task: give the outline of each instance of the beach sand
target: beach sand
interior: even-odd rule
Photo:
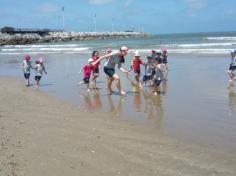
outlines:
[[[83,176],[94,175],[98,176],[123,175],[137,176],[152,175],[171,176],[176,175],[191,176],[218,176],[232,176],[236,175],[236,157],[229,152],[216,150],[212,147],[188,143],[183,142],[165,135],[161,135],[154,129],[130,119],[125,119],[113,117],[106,113],[98,112],[94,114],[84,112],[81,108],[77,106],[50,96],[40,91],[30,88],[26,88],[21,80],[9,77],[0,77],[0,141],[0,175],[25,176],[79,175]]]

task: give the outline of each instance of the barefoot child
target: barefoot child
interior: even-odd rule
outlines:
[[[96,84],[96,80],[99,76],[99,72],[100,62],[96,63],[93,67],[92,74],[93,72],[92,77],[93,88],[96,89],[97,89]],[[99,59],[99,52],[97,51],[93,51],[91,59],[95,62],[95,61]]]
[[[24,58],[23,63],[22,61],[22,66],[25,79],[26,79],[26,86],[30,86],[29,77],[30,79],[30,69],[32,68],[33,70],[32,64],[31,66],[30,56],[29,55],[25,55]]]
[[[161,55],[162,59],[162,62],[165,68],[164,75],[164,80],[167,81],[168,71],[168,60],[167,62],[168,53],[166,48],[162,48],[162,57]]]
[[[79,73],[80,74],[83,70],[84,76],[83,81],[78,83],[79,84],[86,84],[87,88],[87,91],[90,91],[89,84],[90,81],[89,81],[91,73],[94,67],[93,67],[92,63],[94,62],[93,59],[89,59],[88,62],[88,64],[84,65],[81,69]]]
[[[155,68],[154,82],[154,86],[153,89],[154,95],[157,95],[160,91],[159,92],[159,87],[164,77],[163,73],[165,70],[165,68],[163,64],[162,63],[161,59],[159,59],[156,61]]]
[[[233,81],[233,79],[235,75],[233,72],[234,72],[235,69],[236,71],[236,50],[233,50],[229,53],[231,53],[231,61],[230,66],[227,72],[229,76],[230,80],[229,78],[229,81]]]
[[[140,65],[143,64],[144,66],[144,62],[140,59],[140,55],[139,51],[136,51],[134,55],[134,57],[131,64],[131,68],[134,70],[135,78],[135,79],[137,83],[138,84],[140,85],[141,88],[140,77],[140,73],[141,73],[140,69]]]
[[[36,71],[35,78],[36,82],[36,86],[39,87],[40,84],[39,83],[43,74],[43,71],[46,75],[47,73],[45,69],[45,67],[43,63],[43,61],[44,63],[43,58],[39,58],[36,62],[36,66],[35,64],[34,68]]]

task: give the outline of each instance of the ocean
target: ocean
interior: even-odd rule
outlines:
[[[20,67],[24,54],[30,54],[33,62],[39,57],[43,57],[45,61],[45,67],[49,74],[43,75],[39,90],[63,100],[73,103],[84,111],[90,113],[106,112],[110,114],[111,118],[119,118],[134,121],[156,129],[156,133],[172,136],[180,140],[196,143],[213,147],[213,148],[231,152],[235,154],[236,142],[236,91],[234,83],[229,84],[226,71],[229,67],[230,59],[229,51],[236,48],[236,32],[228,32],[224,33],[204,33],[184,34],[150,35],[149,37],[127,38],[86,41],[75,41],[56,43],[45,43],[24,45],[8,46],[2,46],[0,53],[0,76],[10,76],[17,77],[24,80],[22,71]],[[123,89],[128,92],[126,96],[120,96],[116,93],[109,95],[106,88],[106,77],[101,66],[99,77],[96,82],[100,90],[87,92],[85,87],[76,85],[84,76],[78,74],[80,69],[89,59],[93,50],[98,50],[101,56],[109,46],[115,51],[122,45],[127,45],[130,51],[126,58],[125,67],[126,69],[130,68],[131,59],[135,50],[140,50],[141,57],[144,61],[152,49],[159,49],[163,47],[167,48],[169,53],[168,62],[169,71],[168,76],[168,81],[162,84],[160,88],[161,93],[155,97],[152,92],[151,88],[145,85],[143,90],[135,91],[134,82],[134,75],[132,71],[128,78],[116,68],[116,73],[120,76]],[[31,88],[35,89],[34,72],[32,69],[31,76]],[[142,66],[141,75],[143,77],[144,70]],[[104,61],[100,64],[103,65]]]
[[[201,55],[208,54],[215,55],[213,54],[222,55],[229,54],[229,50],[236,48],[236,32],[218,32],[216,33],[199,33],[177,34],[154,35],[150,35],[147,37],[128,38],[110,39],[90,41],[75,41],[56,43],[28,44],[30,45],[19,45],[13,46],[11,45],[0,47],[0,55],[15,54],[20,54],[24,53],[33,54],[47,54],[64,53],[68,54],[83,53],[90,53],[94,50],[104,51],[106,48],[110,47],[116,50],[122,45],[127,45],[130,49],[131,53],[134,50],[138,50],[142,53],[146,54],[150,52],[151,49],[167,48],[170,54],[199,54]]]

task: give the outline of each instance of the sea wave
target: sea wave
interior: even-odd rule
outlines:
[[[202,43],[198,44],[178,44],[162,45],[164,47],[179,48],[177,47],[186,48],[193,48],[208,47],[213,47],[220,46],[218,47],[225,46],[232,46],[236,45],[236,43]]]
[[[214,49],[168,49],[168,53],[173,54],[229,54],[230,50],[231,49],[227,49],[218,48]],[[140,53],[145,55],[146,54],[151,54],[151,49],[136,49],[140,51]],[[134,50],[130,50],[130,54],[132,54],[136,51]]]
[[[52,45],[5,45],[4,48],[55,48],[70,47],[76,47],[85,45],[83,44],[66,44],[56,45],[50,44]]]
[[[7,52],[12,52],[19,51],[17,52],[23,51],[21,52],[26,51],[85,51],[90,49],[86,47],[82,47],[84,48],[14,48],[2,49],[2,51]]]
[[[236,37],[207,37],[204,39],[209,40],[229,40],[236,41]]]

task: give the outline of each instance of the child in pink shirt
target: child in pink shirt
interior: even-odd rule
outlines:
[[[89,81],[92,70],[93,72],[94,66],[91,64],[94,62],[93,59],[89,59],[88,62],[88,64],[84,65],[81,69],[79,73],[79,75],[82,71],[84,72],[84,76],[83,81],[78,83],[79,85],[84,84],[88,85],[87,86],[87,90],[90,91],[89,86],[89,82],[91,81]]]

